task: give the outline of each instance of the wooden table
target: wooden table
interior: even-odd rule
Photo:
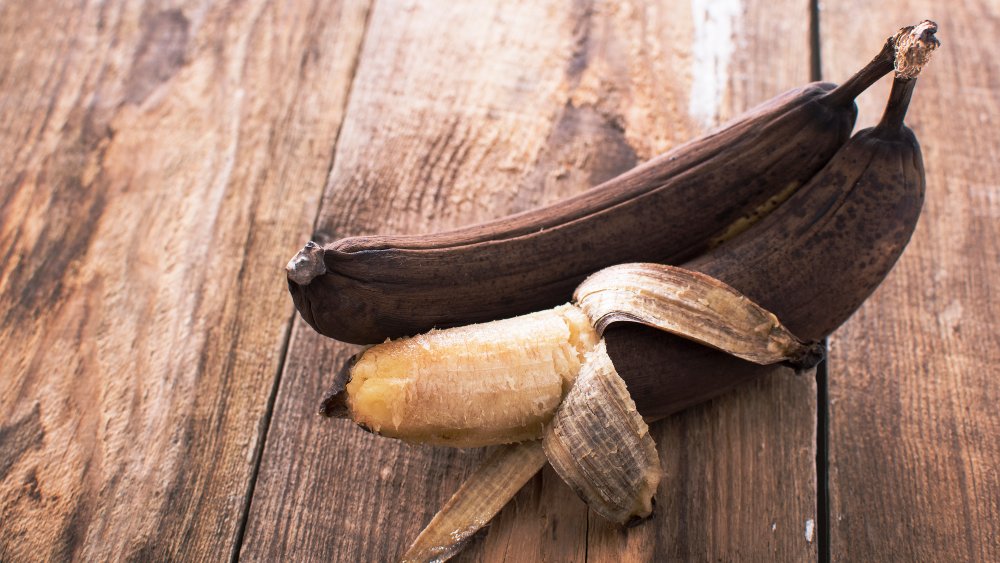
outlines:
[[[0,560],[295,560],[381,561],[397,557],[483,454],[401,444],[316,415],[317,402],[335,367],[357,349],[318,336],[293,313],[282,266],[306,240],[360,234],[435,231],[530,208],[575,193],[677,144],[785,89],[817,77],[840,81],[869,59],[894,29],[930,16],[940,22],[943,46],[920,80],[908,121],[923,143],[929,189],[924,215],[906,255],[876,295],[831,340],[831,360],[816,376],[781,373],[653,426],[665,468],[656,519],[624,532],[597,519],[549,469],[533,480],[459,559],[465,561],[810,561],[996,561],[1000,559],[1000,305],[992,286],[1000,276],[1000,76],[993,43],[1000,34],[1000,5],[907,1],[873,10],[861,2],[707,2],[415,1],[56,2],[18,0],[0,6]],[[884,81],[860,98],[859,128],[873,124],[888,92]]]

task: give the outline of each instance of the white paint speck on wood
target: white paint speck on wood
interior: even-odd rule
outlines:
[[[694,29],[694,36],[692,48],[692,81],[689,104],[689,114],[703,125],[712,127],[717,122],[724,91],[729,79],[729,70],[731,59],[735,49],[735,31],[736,23],[743,13],[742,0],[692,0],[691,4]]]

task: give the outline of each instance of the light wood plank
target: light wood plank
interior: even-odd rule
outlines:
[[[365,21],[366,3],[304,1],[221,3],[187,1],[168,7],[137,2],[6,2],[0,5],[0,347],[0,560],[226,560],[234,550],[292,311],[281,272],[287,250],[308,233],[328,170]]]
[[[807,6],[797,2],[744,11],[737,2],[730,19],[701,30],[699,50],[693,48],[695,27],[719,14],[693,13],[685,2],[580,3],[571,8],[560,2],[455,3],[429,0],[420,2],[380,1],[373,13],[315,235],[322,240],[357,234],[427,232],[500,216],[578,192],[692,136],[759,101],[809,79]],[[669,474],[660,493],[661,516],[621,537],[597,529],[583,506],[550,470],[534,480],[458,560],[582,560],[588,553],[597,560],[618,560],[621,541],[645,544],[651,560],[673,555],[803,559],[815,557],[815,544],[804,537],[806,521],[815,518],[815,385],[811,375],[796,377],[785,373],[657,427]],[[251,560],[390,560],[398,556],[483,454],[408,445],[366,434],[347,422],[324,420],[312,413],[335,368],[358,349],[321,338],[300,321],[296,321],[250,516],[243,556]],[[712,42],[724,39],[721,55]]]
[[[921,142],[927,175],[927,197],[923,215],[908,249],[883,286],[832,340],[833,351],[830,369],[830,448],[831,548],[834,561],[1000,561],[1000,421],[1000,371],[1000,304],[992,284],[1000,274],[1000,139],[996,126],[1000,110],[1000,67],[987,43],[1000,34],[1000,6],[995,1],[948,4],[909,0],[872,10],[859,1],[825,5],[821,15],[824,70],[841,73],[862,61],[865,55],[838,47],[928,17],[940,23],[941,47],[919,80],[907,120]],[[860,125],[873,125],[886,101],[887,83],[861,100]]]

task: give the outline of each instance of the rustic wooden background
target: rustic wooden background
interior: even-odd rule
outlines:
[[[400,444],[315,415],[317,401],[334,367],[355,349],[317,336],[293,314],[282,266],[307,239],[382,232],[426,232],[523,210],[580,191],[811,77],[840,81],[869,59],[891,31],[929,16],[940,23],[943,47],[921,78],[908,121],[923,142],[929,199],[914,240],[886,284],[831,341],[831,361],[814,377],[781,373],[654,426],[666,472],[655,520],[623,533],[593,516],[549,469],[535,479],[459,559],[463,561],[775,561],[1000,561],[1000,301],[990,288],[1000,274],[1000,71],[992,44],[1000,34],[1000,1],[949,4],[920,0],[892,3],[789,1],[580,1],[316,0],[35,2],[23,0],[0,4],[0,561],[67,560],[391,560],[402,551],[483,454]],[[885,81],[860,100],[859,128],[873,124],[888,92]]]

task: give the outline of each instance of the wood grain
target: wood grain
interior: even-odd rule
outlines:
[[[909,246],[893,273],[853,319],[833,337],[829,381],[830,405],[830,451],[831,549],[835,559],[847,561],[1000,561],[1000,416],[996,407],[1000,400],[1000,333],[997,322],[1000,306],[991,283],[1000,273],[1000,141],[997,118],[1000,113],[1000,67],[983,42],[1000,34],[1000,7],[993,1],[943,6],[925,1],[907,1],[856,15],[865,8],[859,1],[827,6],[821,14],[824,72],[842,72],[863,60],[860,53],[839,47],[875,33],[930,17],[939,23],[942,46],[919,79],[907,121],[921,142],[927,175],[927,195],[923,217]],[[885,102],[886,85],[862,98],[859,125],[872,125]]]
[[[616,174],[789,87],[809,80],[808,5],[791,3],[719,12],[694,11],[688,3],[499,2],[472,6],[429,0],[417,2],[378,1],[371,17],[314,237],[323,240],[358,234],[429,232],[504,215],[575,193]],[[534,479],[458,560],[618,560],[624,551],[637,560],[660,560],[667,557],[807,560],[815,557],[814,538],[805,536],[806,521],[815,520],[815,384],[811,375],[795,376],[785,372],[655,427],[668,473],[660,492],[661,516],[624,534],[602,527],[549,469]],[[346,422],[322,420],[314,413],[325,384],[356,348],[324,339],[296,319],[251,508],[242,555],[249,560],[390,560],[397,557],[480,459],[483,452],[412,446],[367,434]]]
[[[138,3],[5,2],[0,7],[0,349],[4,349],[0,398],[0,560],[225,560],[234,552],[291,316],[282,273],[286,251],[308,232],[328,169],[365,20],[366,2],[249,2],[220,4],[190,1],[168,7]]]

